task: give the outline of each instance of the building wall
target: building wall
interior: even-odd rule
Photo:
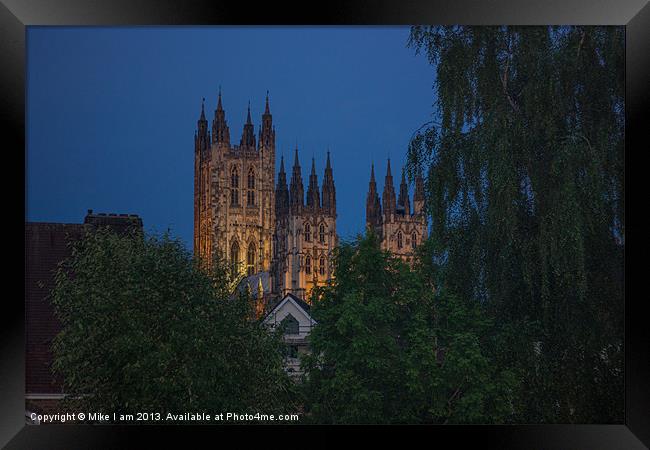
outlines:
[[[25,335],[26,339],[25,360],[25,378],[26,409],[30,411],[51,413],[59,410],[59,402],[64,395],[62,380],[55,376],[52,370],[53,357],[51,346],[55,337],[61,330],[61,324],[56,316],[52,301],[52,291],[55,285],[54,275],[59,263],[72,255],[72,243],[82,238],[86,230],[93,227],[108,227],[117,233],[142,232],[142,221],[137,215],[117,214],[94,214],[90,209],[81,224],[26,222],[25,227]]]
[[[332,251],[337,245],[336,222],[335,217],[316,212],[310,213],[306,212],[299,215],[290,214],[286,219],[279,223],[278,234],[282,243],[279,257],[282,261],[278,268],[279,274],[279,285],[278,290],[281,295],[292,293],[304,299],[308,299],[314,287],[323,286],[333,277],[332,264]],[[321,236],[321,225],[324,230]]]

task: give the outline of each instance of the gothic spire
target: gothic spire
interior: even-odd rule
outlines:
[[[212,127],[212,138],[214,143],[219,143],[229,145],[230,143],[229,129],[225,117],[225,112],[223,108],[222,103],[221,87],[219,87],[217,108],[215,111]]]
[[[195,134],[195,153],[205,154],[207,150],[209,143],[209,134],[207,130],[207,121],[205,117],[204,107],[204,103],[205,99],[203,97],[201,105],[201,111],[199,119],[197,122],[197,130]]]
[[[269,99],[269,92],[267,89],[266,98],[265,106],[265,110],[264,114],[270,114]]]
[[[395,191],[393,185],[393,180],[391,172],[390,162],[390,158],[388,158],[387,171],[385,181],[382,201],[383,203],[383,211],[388,217],[395,212],[396,206]]]
[[[400,184],[399,194],[398,205],[401,205],[404,209],[404,215],[410,215],[410,203],[408,191],[408,186],[405,179],[405,173],[406,172],[402,171],[401,183]]]
[[[326,214],[333,216],[336,216],[336,196],[333,178],[333,172],[330,161],[330,153],[328,149],[327,156],[326,166],[324,174],[322,189],[322,207]]]
[[[259,141],[260,147],[264,146],[265,147],[275,149],[275,132],[274,128],[272,124],[272,116],[270,112],[269,101],[268,89],[267,91],[264,114],[262,116],[262,123],[259,134]]]
[[[381,207],[379,197],[377,192],[376,185],[374,170],[374,162],[371,166],[371,172],[367,197],[366,204],[366,224],[373,226],[378,225],[381,215]]]
[[[250,106],[250,101],[248,105],[247,117],[246,122],[243,129],[242,137],[240,143],[241,148],[255,149],[255,144],[254,127],[252,123],[251,117]]]
[[[290,187],[290,204],[293,212],[300,212],[304,204],[304,191],[301,173],[301,170],[298,158],[298,148],[296,145],[295,154],[294,165],[292,171],[292,175]]]
[[[286,180],[286,175],[284,165],[283,156],[281,156],[280,169],[278,176],[278,182],[277,180],[275,199],[276,215],[280,215],[286,212],[289,206],[289,193]]]
[[[312,209],[316,210],[320,208],[319,188],[318,185],[317,176],[315,168],[315,161],[312,157],[311,174],[310,172],[309,184],[307,192],[307,206]]]

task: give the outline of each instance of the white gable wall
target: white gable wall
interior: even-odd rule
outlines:
[[[285,335],[285,340],[305,339],[310,332],[312,328],[316,323],[307,312],[306,312],[290,297],[288,296],[265,318],[264,323],[269,326],[274,327],[278,325],[290,314],[299,322],[299,334],[295,335]]]

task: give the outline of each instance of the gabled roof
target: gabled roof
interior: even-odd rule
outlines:
[[[284,305],[288,302],[292,302],[303,311],[306,316],[311,320],[312,320],[310,313],[310,305],[295,295],[291,293],[287,293],[266,315],[263,320],[265,321],[268,317],[272,315]]]

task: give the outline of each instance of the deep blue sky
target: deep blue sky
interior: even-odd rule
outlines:
[[[326,151],[330,148],[337,194],[337,231],[344,238],[363,230],[370,165],[373,159],[381,193],[388,155],[397,184],[410,136],[420,126],[432,115],[434,71],[423,56],[406,47],[408,27],[184,27],[94,28],[29,27],[27,34],[27,221],[81,223],[88,208],[98,212],[133,213],[142,216],[146,230],[171,230],[191,248],[193,228],[193,138],[203,96],[206,100],[206,113],[211,123],[220,84],[232,141],[238,145],[249,99],[257,135],[267,89],[276,130],[276,154],[293,162],[293,150],[297,141],[305,184],[308,177],[312,155],[322,182]]]

